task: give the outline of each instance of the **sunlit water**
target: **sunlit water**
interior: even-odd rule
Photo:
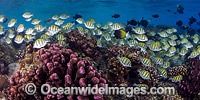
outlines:
[[[17,24],[15,25],[18,25],[22,23],[26,25],[26,27],[32,27],[34,26],[29,23],[31,22],[26,22],[22,15],[26,11],[30,12],[34,14],[34,18],[42,19],[43,22],[40,24],[44,24],[44,22],[47,18],[51,17],[56,14],[59,15],[63,13],[65,13],[71,16],[70,19],[65,20],[68,21],[73,21],[75,20],[71,17],[77,14],[78,14],[82,15],[85,20],[90,20],[88,19],[93,18],[99,23],[104,24],[108,21],[117,22],[127,23],[127,20],[130,20],[134,18],[137,20],[141,20],[143,16],[145,20],[149,20],[151,17],[153,21],[149,23],[155,25],[160,24],[164,24],[174,26],[176,26],[176,21],[181,20],[183,21],[184,25],[187,25],[190,17],[193,16],[198,20],[199,18],[198,14],[200,11],[200,0],[0,0],[0,14],[2,14],[6,15],[9,19],[13,18],[17,19]],[[185,14],[173,14],[173,12],[176,12],[176,7],[179,3],[180,4],[185,8],[184,13]],[[117,19],[112,18],[111,16],[116,13],[121,15],[121,17]],[[161,16],[157,19],[155,19],[150,16],[153,14],[158,14]],[[200,27],[195,24],[191,27],[198,29],[196,28]],[[171,12],[167,12],[167,8],[171,10]]]

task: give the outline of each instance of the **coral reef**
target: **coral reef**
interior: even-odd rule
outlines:
[[[187,68],[186,70],[185,66],[180,66],[176,67],[168,67],[167,69],[169,77],[170,76],[184,75],[183,76],[187,75]]]
[[[90,57],[94,59],[97,59],[100,53],[98,50],[98,48],[96,44],[97,42],[95,38],[93,37],[90,38],[92,39],[87,39],[87,34],[81,35],[83,34],[81,34],[77,31],[73,30],[75,31],[72,31],[68,33],[64,34],[66,38],[66,43],[69,43],[69,45],[72,50],[74,49],[79,50],[84,53],[85,53],[85,55]]]
[[[8,74],[8,70],[9,70],[8,66],[9,64],[14,62],[15,61],[14,57],[15,59],[14,55],[16,51],[15,50],[15,49],[8,45],[7,44],[5,41],[1,40],[0,43],[0,74]],[[8,51],[10,52],[7,52]]]
[[[140,84],[141,83],[147,84],[149,87],[156,86],[158,83],[160,78],[158,77],[158,73],[155,67],[143,67],[145,68],[141,68],[149,72],[150,74],[150,80],[142,80],[144,79],[140,80]]]
[[[148,53],[143,52],[139,49],[141,48],[132,47],[120,46],[110,46],[112,47],[108,48],[108,52],[107,54],[109,57],[110,58],[119,56],[124,57],[126,57],[130,59],[133,64],[134,67],[136,65],[137,66],[141,64],[140,61],[139,57],[145,57],[149,58],[150,56],[149,57]]]
[[[191,99],[198,98],[198,94],[200,89],[200,79],[199,81],[200,73],[200,61],[198,57],[194,58],[189,60],[190,64],[189,66],[193,67],[192,68],[189,72],[189,74],[183,78],[183,79],[179,85],[178,93],[181,95],[182,95],[182,97],[189,99]]]
[[[91,64],[88,60],[78,57],[78,54],[73,52],[71,49],[67,49],[63,48],[63,46],[56,44],[55,43],[52,47],[49,43],[45,49],[41,49],[36,52],[39,56],[39,60],[41,64],[36,66],[30,67],[29,71],[22,70],[15,73],[10,79],[10,85],[5,91],[7,96],[12,100],[20,99],[33,100],[42,100],[40,99],[49,100],[58,100],[56,99],[65,100],[67,99],[72,100],[76,99],[79,100],[99,99],[103,99],[103,95],[54,95],[48,94],[50,95],[45,95],[41,94],[40,88],[42,84],[49,84],[50,86],[61,87],[85,87],[89,85],[87,84],[91,84],[91,86],[98,84],[99,87],[104,87],[106,80],[102,78],[101,74],[97,72],[97,69],[93,66]],[[37,92],[33,96],[29,96],[24,92],[23,87],[24,84],[31,83],[29,82],[36,84],[37,88]]]
[[[114,57],[110,59],[109,59],[108,63],[109,63],[108,65],[109,67],[107,71],[108,71],[107,73],[108,75],[106,76],[108,81],[108,83],[112,83],[111,85],[117,84],[116,85],[118,86],[123,83],[125,83],[128,76],[128,72],[130,69],[128,71],[128,68],[122,65],[119,60]]]
[[[8,76],[6,75],[0,75],[0,81],[1,79],[0,86],[0,91],[1,91],[6,88],[7,88],[7,87],[9,84]]]

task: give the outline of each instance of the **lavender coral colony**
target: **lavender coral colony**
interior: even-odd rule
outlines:
[[[198,56],[189,59],[180,65],[170,59],[164,60],[160,57],[156,56],[154,51],[161,49],[158,47],[152,48],[148,45],[152,51],[146,52],[147,46],[143,43],[132,39],[123,45],[115,45],[109,41],[106,45],[99,43],[99,39],[94,36],[88,38],[89,34],[87,33],[83,34],[79,31],[75,30],[71,30],[70,32],[64,32],[58,36],[50,39],[54,40],[56,38],[58,43],[48,43],[44,41],[44,37],[42,37],[38,43],[32,42],[28,42],[24,48],[13,54],[15,57],[5,57],[5,52],[0,51],[1,55],[0,70],[1,74],[0,77],[3,81],[0,84],[1,93],[0,98],[12,100],[93,100],[124,99],[137,100],[148,99],[169,100],[178,100],[182,99],[191,100],[199,97],[200,83],[199,79],[200,73],[200,61]],[[126,95],[114,95],[92,94],[67,94],[69,95],[61,94],[44,94],[40,91],[43,84],[47,84],[51,87],[88,87],[86,86],[94,87],[97,85],[104,88],[108,83],[108,86],[125,87],[166,87],[168,86],[175,87],[177,93],[173,96],[167,95],[135,95],[131,97],[127,97]],[[32,83],[36,85],[36,92],[32,95],[28,95],[25,91],[25,87],[27,83]],[[168,53],[164,54],[164,51],[160,51],[157,55],[164,55],[171,56],[172,53]],[[148,29],[147,31],[157,30],[162,31],[164,26],[153,29]],[[130,34],[136,34],[131,30],[129,30]],[[105,40],[109,40],[109,37],[104,36]],[[11,59],[10,62],[6,61],[7,58]],[[14,64],[12,58],[17,60]],[[159,46],[159,41],[154,43]],[[37,44],[41,44],[45,44],[41,47]],[[127,26],[132,29],[134,27]],[[132,45],[128,47],[126,44]],[[172,59],[176,59],[175,55]],[[47,91],[47,87],[43,90]],[[123,33],[123,30],[119,31]],[[149,38],[153,38],[151,35]]]
[[[67,100],[65,99],[74,100],[74,99],[81,100],[89,100],[94,99],[98,100],[103,99],[103,95],[50,95],[52,94],[46,95],[41,95],[43,94],[39,91],[40,86],[45,83],[50,85],[52,87],[76,87],[74,86],[80,87],[84,87],[88,86],[88,84],[94,85],[98,84],[98,86],[103,87],[106,83],[106,81],[97,70],[89,61],[82,58],[78,56],[78,54],[73,52],[71,49],[66,49],[61,45],[56,44],[52,45],[48,44],[45,49],[41,49],[36,52],[39,57],[40,64],[32,66],[32,67],[27,70],[21,70],[16,72],[10,79],[10,86],[6,89],[6,93],[8,97],[12,100],[16,100],[16,99],[20,100],[24,99],[25,100],[42,100],[40,99],[49,100]],[[26,94],[24,90],[23,89],[23,85],[29,83],[31,83],[29,82],[36,84],[38,90],[35,95],[30,96]]]

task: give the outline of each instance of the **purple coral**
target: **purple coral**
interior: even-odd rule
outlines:
[[[101,74],[97,72],[97,70],[89,61],[84,59],[80,57],[78,57],[78,54],[73,52],[71,49],[67,49],[63,48],[63,46],[56,44],[55,43],[52,47],[49,43],[47,47],[48,48],[38,50],[40,57],[39,61],[40,60],[42,64],[35,69],[32,69],[29,73],[25,72],[20,73],[16,72],[14,76],[12,76],[10,80],[11,86],[9,87],[8,88],[6,92],[8,96],[11,100],[18,99],[25,100],[23,99],[30,100],[30,99],[37,100],[41,99],[48,100],[67,100],[65,99],[74,100],[84,100],[95,99],[102,100],[104,96],[100,95],[51,95],[53,94],[45,95],[41,94],[41,92],[39,88],[44,84],[48,84],[52,87],[85,87],[89,85],[87,84],[91,84],[91,88],[92,87],[97,84],[102,87],[105,85],[106,81],[105,79],[101,77]],[[22,88],[23,84],[29,83],[31,82],[37,85],[38,90],[35,95],[31,96],[26,95],[26,94]]]
[[[185,76],[179,85],[179,94],[180,94],[184,97],[192,99],[196,97],[198,97],[198,95],[200,88],[200,79],[199,81],[200,73],[200,60],[197,58],[193,58],[195,59],[191,59],[190,64],[192,67],[191,71],[188,74],[188,76]]]

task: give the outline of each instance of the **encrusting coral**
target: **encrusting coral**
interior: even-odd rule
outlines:
[[[67,49],[63,48],[63,46],[56,44],[52,45],[48,44],[45,49],[41,49],[35,52],[39,54],[39,60],[41,64],[41,65],[31,67],[28,72],[26,71],[19,71],[14,74],[10,79],[10,85],[5,91],[7,96],[12,100],[20,99],[31,100],[42,100],[40,99],[49,100],[58,100],[56,99],[65,100],[88,100],[92,99],[101,100],[103,99],[103,95],[51,95],[53,94],[44,95],[41,93],[40,88],[42,84],[49,84],[50,86],[61,87],[85,87],[89,85],[90,83],[92,87],[97,84],[98,84],[99,87],[104,87],[106,83],[106,81],[97,70],[89,61],[80,57],[78,57],[78,54],[73,52],[71,49]],[[32,96],[28,96],[23,89],[23,86],[28,83],[33,83],[36,85],[37,89],[36,93]]]
[[[64,34],[66,38],[66,42],[69,43],[70,49],[71,47],[73,51],[73,49],[79,50],[84,53],[85,53],[85,55],[90,57],[94,59],[98,58],[98,57],[100,53],[98,50],[98,48],[96,44],[97,42],[95,38],[93,37],[90,38],[92,39],[87,39],[87,34],[83,34],[85,35],[79,33],[79,32],[74,30],[74,31]]]

